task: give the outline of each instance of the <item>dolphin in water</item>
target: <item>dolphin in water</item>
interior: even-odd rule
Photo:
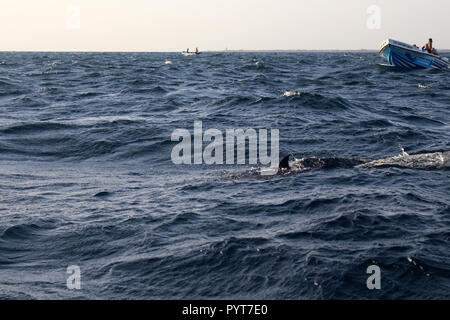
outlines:
[[[340,158],[336,157],[324,158],[306,158],[296,159],[291,155],[287,156],[280,161],[278,169],[278,174],[298,173],[315,169],[355,168],[374,168],[389,167],[408,168],[426,170],[435,170],[450,169],[450,151],[429,153],[410,155],[403,150],[401,155],[371,161],[355,158]]]

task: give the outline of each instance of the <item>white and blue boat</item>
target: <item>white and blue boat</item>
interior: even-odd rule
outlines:
[[[447,69],[449,65],[449,62],[447,58],[443,58],[438,55],[432,54],[415,46],[391,39],[387,39],[381,44],[380,55],[386,59],[390,65],[403,68],[412,69]]]

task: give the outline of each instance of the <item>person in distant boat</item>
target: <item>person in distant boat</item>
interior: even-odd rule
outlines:
[[[196,47],[195,53],[198,54],[199,52],[198,47]]]
[[[187,48],[186,52],[189,53],[189,48]]]
[[[432,54],[435,55],[440,56],[435,48],[433,48],[433,40],[430,38],[427,44],[422,47],[422,50],[427,51],[427,52]]]

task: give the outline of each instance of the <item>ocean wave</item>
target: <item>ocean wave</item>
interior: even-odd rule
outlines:
[[[295,103],[295,106],[303,107],[307,107],[315,109],[323,109],[334,110],[332,109],[341,110],[345,110],[353,108],[355,106],[351,102],[344,98],[337,96],[333,97],[329,97],[318,93],[311,93],[306,91],[300,92],[295,90],[295,94],[285,94],[285,97],[287,97],[291,103]]]
[[[0,128],[0,133],[8,135],[9,134],[26,134],[41,133],[46,131],[50,131],[65,130],[74,128],[74,126],[69,124],[60,123],[54,122],[33,122],[31,123],[27,123],[15,124],[8,126],[5,128]]]
[[[19,224],[8,227],[4,229],[0,237],[4,241],[21,240],[39,237],[41,235],[46,232],[55,228],[56,220],[45,220],[34,223],[29,223]],[[8,250],[5,242],[2,246],[2,250],[14,251],[12,249]]]

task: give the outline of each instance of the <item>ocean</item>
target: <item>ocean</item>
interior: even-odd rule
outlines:
[[[258,177],[249,174],[258,164],[176,165],[171,160],[171,151],[177,143],[171,140],[172,133],[179,128],[193,131],[195,121],[201,121],[204,129],[278,129],[280,157],[291,153],[296,157],[336,157],[374,160],[399,155],[402,148],[410,154],[450,151],[450,71],[425,70],[405,71],[381,66],[382,60],[373,52],[207,52],[198,56],[183,57],[180,53],[35,53],[1,52],[0,65],[0,299],[450,299],[450,174],[448,170],[423,170],[412,168],[343,168],[310,170],[299,174]],[[369,266],[379,267],[380,289],[368,289]],[[70,287],[73,267],[77,270],[78,288]]]

